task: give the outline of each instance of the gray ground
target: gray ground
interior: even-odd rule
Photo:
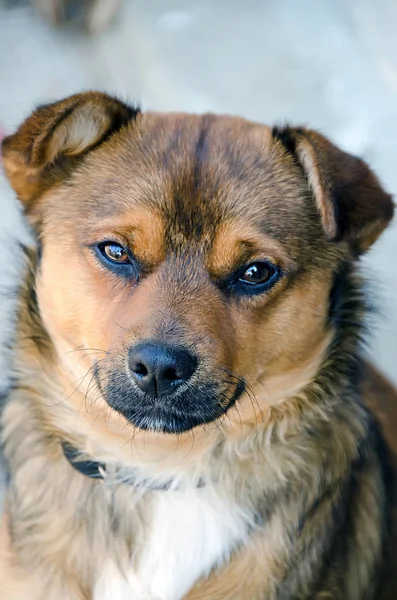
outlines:
[[[11,1],[12,9],[0,8],[0,126],[10,131],[27,115],[34,105],[88,88],[99,88],[142,103],[144,108],[157,109],[239,113],[253,119],[270,123],[288,121],[319,128],[347,150],[364,156],[377,171],[387,188],[394,194],[397,190],[397,3],[393,0],[204,0],[126,0],[118,22],[103,35],[92,38],[54,31],[22,5]],[[381,313],[374,324],[373,355],[382,368],[397,384],[397,221],[362,264],[378,295]],[[9,188],[0,175],[0,239],[4,240],[0,254],[0,289],[9,287],[15,279],[14,252],[10,239],[24,235],[18,211]],[[10,299],[1,300],[0,343],[8,337]],[[3,359],[0,365],[1,381],[6,380],[6,365]]]

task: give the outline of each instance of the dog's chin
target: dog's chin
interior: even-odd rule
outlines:
[[[240,381],[229,395],[213,386],[206,386],[206,390],[189,391],[189,393],[170,395],[163,398],[154,398],[138,393],[129,386],[128,391],[122,386],[111,383],[106,386],[105,398],[108,404],[134,426],[142,430],[172,434],[181,434],[197,427],[206,425],[220,419],[236,402],[245,390],[244,381]]]
[[[213,422],[219,418],[223,412],[216,413],[215,410],[212,414],[208,413],[205,417],[194,414],[185,413],[183,414],[172,411],[164,410],[150,410],[130,411],[120,411],[127,420],[133,425],[141,430],[165,433],[166,434],[181,434],[189,431],[197,427]]]

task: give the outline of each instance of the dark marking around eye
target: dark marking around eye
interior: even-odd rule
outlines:
[[[267,291],[277,283],[283,274],[281,268],[268,261],[257,261],[244,266],[233,275],[221,282],[220,287],[229,293],[242,296],[247,295],[258,295]]]
[[[135,260],[130,251],[130,250],[119,243],[114,241],[106,241],[91,245],[91,247],[100,263],[115,274],[123,278],[132,279],[136,282],[139,278],[140,268],[139,263]]]

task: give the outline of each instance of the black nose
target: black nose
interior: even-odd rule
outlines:
[[[151,342],[140,343],[130,348],[129,355],[129,367],[136,383],[141,390],[153,396],[159,396],[173,391],[181,384],[189,379],[193,374],[197,366],[197,359],[183,348],[164,345]]]

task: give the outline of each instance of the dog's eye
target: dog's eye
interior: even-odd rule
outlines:
[[[239,294],[259,294],[271,288],[278,280],[281,276],[281,270],[275,265],[267,261],[257,261],[246,266],[242,269],[237,276],[233,287]]]
[[[106,241],[91,246],[97,258],[104,266],[115,273],[116,275],[124,277],[130,280],[138,281],[140,271],[139,264],[134,259],[129,250],[117,242],[113,241]]]
[[[258,262],[250,265],[245,271],[239,278],[239,282],[240,281],[246,284],[253,285],[263,284],[269,280],[273,274],[272,266],[268,263],[262,262]]]
[[[115,242],[107,242],[99,245],[99,249],[102,253],[105,258],[112,262],[122,264],[126,264],[130,262],[127,250],[121,245]]]

